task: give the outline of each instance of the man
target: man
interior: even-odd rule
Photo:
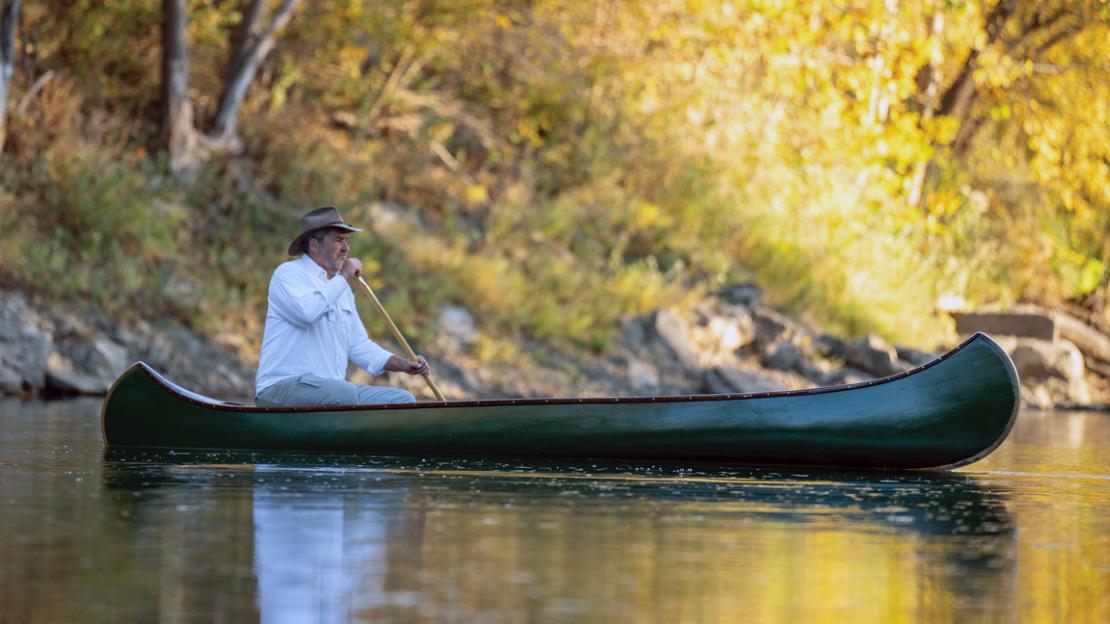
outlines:
[[[300,258],[282,263],[274,272],[269,285],[268,302],[259,367],[256,379],[256,403],[260,406],[319,406],[415,402],[413,395],[402,389],[354,384],[345,380],[348,359],[375,376],[384,371],[403,372],[412,375],[428,375],[429,367],[423,356],[414,361],[399,357],[385,350],[369,338],[360,318],[347,280],[359,275],[362,267],[360,260],[348,257],[350,233],[362,231],[346,223],[335,207],[323,207],[308,212],[300,220],[300,232],[288,248],[289,255],[301,254]]]

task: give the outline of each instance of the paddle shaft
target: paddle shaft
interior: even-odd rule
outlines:
[[[415,361],[418,358],[380,301],[366,281],[359,275],[358,280],[362,285],[369,296],[373,305],[385,320],[394,337],[406,353],[408,358]],[[430,376],[431,375],[423,375],[424,379],[437,399],[441,401],[445,401],[444,395],[440,391]]]

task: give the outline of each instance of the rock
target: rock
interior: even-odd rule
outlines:
[[[61,353],[55,351],[50,353],[47,359],[47,373],[56,372],[66,373],[73,372],[74,368],[72,361],[68,357]]]
[[[796,371],[813,386],[823,386],[830,385],[829,381],[834,375],[839,373],[840,369],[827,360],[818,360],[813,361],[803,360]]]
[[[30,323],[21,322],[14,341],[0,341],[0,364],[19,377],[21,388],[42,389],[45,383],[46,366],[47,358],[52,348],[52,338]]]
[[[69,394],[103,395],[107,393],[113,381],[104,378],[71,371],[52,370],[46,374],[45,388],[48,393]]]
[[[47,358],[45,379],[41,388],[51,393],[68,394],[105,394],[119,375],[125,370],[129,363],[126,349],[105,336],[95,334],[96,330],[87,325],[81,325],[82,331],[77,332],[64,329],[78,327],[75,323],[66,322],[63,318],[57,327],[66,332],[65,337],[55,343]],[[95,335],[90,340],[85,338],[90,331]]]
[[[459,306],[445,304],[438,306],[438,326],[441,333],[451,340],[465,347],[469,347],[476,341],[478,334],[475,324],[475,320],[468,310]]]
[[[649,363],[636,359],[628,361],[627,370],[627,376],[630,383],[636,390],[647,390],[655,388],[659,383],[659,371]]]
[[[754,342],[762,346],[770,345],[785,340],[796,341],[803,337],[810,337],[810,332],[798,323],[775,311],[764,307],[756,307],[751,313],[755,327]]]
[[[1074,344],[1063,340],[1054,343],[1047,341],[1030,338],[1017,340],[1010,353],[1020,375],[1031,378],[1046,377],[1055,377],[1067,380],[1081,378],[1084,371],[1084,365],[1082,355]]]
[[[874,375],[864,371],[850,367],[845,367],[837,371],[834,371],[826,377],[822,385],[845,385],[852,384],[874,379]]]
[[[727,285],[719,291],[718,296],[722,301],[733,304],[744,306],[751,309],[762,304],[762,292],[760,288],[754,284],[748,283],[741,283]]]
[[[689,329],[690,341],[696,353],[700,366],[717,365],[729,362],[737,350],[750,343],[754,337],[754,323],[748,310],[740,306],[729,305],[697,309],[695,315],[697,322]]]
[[[1073,343],[1082,352],[1104,362],[1110,362],[1110,337],[1091,326],[1076,318],[1063,313],[1056,313],[1056,321],[1060,337]]]
[[[981,331],[997,336],[1009,336],[1038,339],[1051,342],[1060,339],[1068,340],[1077,346],[1081,352],[1110,363],[1110,337],[1080,319],[1063,312],[1049,310],[1030,305],[1018,305],[1005,312],[996,311],[962,312],[953,313],[957,326],[957,331],[963,334]]]
[[[1028,383],[1023,383],[1021,389],[1021,400],[1033,408],[1046,410],[1055,408],[1059,405],[1074,403],[1071,398],[1073,391],[1064,380],[1057,378],[1043,378],[1033,380]],[[1086,402],[1075,402],[1081,404]]]
[[[851,365],[880,377],[896,374],[905,370],[905,366],[899,363],[897,352],[888,344],[879,337],[870,334],[865,337],[851,342],[847,346],[847,354],[846,361]]]
[[[769,368],[786,371],[802,371],[806,366],[807,360],[802,350],[792,342],[782,341],[771,346],[760,359],[761,364]]]
[[[139,337],[139,343],[133,353],[134,359],[144,361],[167,376],[171,381],[198,393],[217,399],[250,401],[253,396],[253,367],[237,358],[226,349],[187,329],[173,323],[166,322],[148,326],[146,334]]]
[[[923,365],[934,359],[934,355],[926,352],[906,347],[898,346],[894,346],[898,359],[908,363],[916,367]]]
[[[0,361],[0,393],[9,394],[18,394],[24,391],[23,379],[22,375],[8,367]]]
[[[645,324],[645,320],[639,316],[629,316],[623,320],[620,335],[620,339],[623,343],[634,351],[643,351],[646,347],[649,340],[649,333]]]
[[[1048,401],[1052,404],[1063,402],[1086,403],[1090,401],[1090,396],[1084,375],[1085,367],[1082,355],[1077,347],[1069,341],[1059,340],[1054,343],[1048,341],[1031,338],[1019,338],[1009,350],[1024,387],[1028,386],[1031,392],[1038,396],[1040,402]],[[1050,379],[1056,379],[1063,383],[1051,383]]]
[[[92,375],[112,379],[116,378],[132,363],[129,359],[127,350],[121,345],[104,336],[98,336],[82,350],[82,357],[78,360],[80,368]]]
[[[696,371],[700,369],[700,364],[698,356],[690,339],[690,329],[686,321],[674,309],[665,309],[657,312],[654,319],[654,329],[660,340],[674,356],[679,363],[688,371]]]
[[[1025,308],[1015,308],[1007,312],[995,311],[963,312],[953,312],[952,315],[956,322],[956,330],[961,335],[967,335],[979,331],[995,336],[1003,335],[1034,338],[1050,341],[1057,337],[1055,323],[1051,314],[1040,310]]]
[[[839,338],[831,334],[823,333],[815,340],[815,345],[819,353],[828,358],[840,360],[847,360],[849,351],[848,344]]]
[[[772,392],[784,389],[781,385],[757,373],[730,366],[720,366],[707,369],[704,376],[704,387],[708,392],[716,394],[747,393]]]

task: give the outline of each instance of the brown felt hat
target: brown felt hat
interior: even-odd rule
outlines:
[[[299,222],[300,232],[290,245],[288,249],[288,255],[300,255],[301,251],[301,245],[304,239],[313,232],[326,228],[336,228],[350,232],[361,232],[360,228],[353,227],[345,222],[336,208],[330,206],[315,209],[303,215]]]

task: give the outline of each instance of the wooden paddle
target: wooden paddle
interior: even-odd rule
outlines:
[[[412,360],[417,360],[417,356],[399,330],[382,304],[366,281],[359,275],[358,279],[368,294],[375,308],[382,316],[385,320],[394,337],[402,347],[406,353],[408,358]],[[423,375],[424,379],[433,393],[439,401],[445,401],[444,395],[440,391],[430,376],[431,375]]]

